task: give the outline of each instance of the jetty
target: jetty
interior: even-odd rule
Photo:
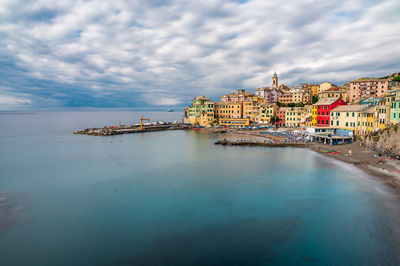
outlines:
[[[97,128],[90,128],[79,130],[72,133],[74,134],[90,135],[97,136],[108,136],[124,134],[140,133],[151,132],[161,131],[178,130],[182,130],[191,129],[191,126],[180,123],[165,123],[167,124],[136,125],[124,126],[126,125],[118,126],[114,127],[114,126],[109,127]]]
[[[238,146],[257,146],[276,147],[293,147],[302,148],[307,147],[307,143],[283,143],[285,142],[277,143],[264,142],[252,141],[237,141],[223,140],[219,140],[214,143],[214,144],[219,145]]]

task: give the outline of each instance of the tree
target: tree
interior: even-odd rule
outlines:
[[[318,103],[318,95],[314,95],[312,99],[312,103],[315,104],[317,101]]]
[[[273,115],[270,119],[270,123],[272,124],[276,124],[275,123],[280,121],[280,118],[274,115],[274,117]]]
[[[400,81],[400,75],[395,77],[394,76],[393,81]]]
[[[294,106],[299,107],[304,107],[304,103],[300,102],[301,103],[298,103]]]
[[[297,105],[294,103],[288,103],[287,106],[290,107],[294,107]]]

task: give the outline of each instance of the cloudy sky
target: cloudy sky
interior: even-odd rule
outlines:
[[[0,0],[0,109],[38,108],[101,107],[139,107],[184,106],[196,95],[205,95],[215,99],[218,95],[239,88],[251,89],[270,85],[271,76],[276,68],[281,82],[291,86],[304,82],[316,82],[331,81],[339,85],[358,77],[367,76],[379,76],[400,71],[400,1],[346,0],[327,1],[317,0],[288,1],[254,0],[245,1],[195,0],[90,1],[52,0]]]

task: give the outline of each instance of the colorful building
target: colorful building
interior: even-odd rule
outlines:
[[[291,108],[288,107],[279,107],[276,112],[277,122],[274,124],[278,127],[285,127],[285,115],[287,110]]]
[[[282,103],[286,104],[294,102],[293,101],[293,95],[290,90],[283,90],[281,94],[279,96],[279,102]]]
[[[339,105],[347,105],[342,99],[338,98],[329,98],[325,99],[321,99],[314,105],[317,106],[316,126],[319,127],[329,127],[330,125],[330,120],[331,114],[330,116],[330,111]]]
[[[312,124],[312,116],[313,106],[311,105],[305,105],[304,107],[305,111],[304,124],[305,127],[310,127],[314,126]]]
[[[360,113],[370,108],[362,105],[340,105],[331,110],[331,119],[330,126],[333,128],[338,128],[342,129],[351,130],[355,132],[360,115]]]
[[[318,98],[320,99],[335,98],[340,98],[346,102],[348,102],[349,94],[349,92],[345,90],[337,88],[330,88],[318,94]]]
[[[325,91],[329,89],[337,87],[336,85],[330,82],[324,82],[319,85],[319,89],[318,93],[324,92]]]
[[[301,124],[302,119],[304,118],[305,110],[303,107],[290,107],[286,110],[285,115],[285,126],[288,127],[299,127]]]
[[[278,101],[279,101],[279,97],[281,94],[281,90],[277,89],[279,88],[265,87],[261,87],[263,88],[257,88],[255,91],[255,95],[264,98],[266,103],[274,103]]]
[[[359,113],[356,129],[356,134],[359,135],[363,135],[368,133],[374,131],[374,127],[375,117],[376,107],[372,106],[373,107],[367,107],[366,109]]]
[[[320,87],[320,84],[308,84],[304,83],[306,84],[302,84],[302,87],[306,90],[310,90],[312,95],[310,96],[318,95]]]
[[[350,98],[350,102],[355,102],[362,98],[367,97],[365,98],[372,97],[381,97],[388,93],[391,86],[391,82],[390,79],[376,78],[360,78],[350,82],[350,92],[349,94]]]
[[[214,115],[215,113],[215,118],[219,119],[220,118],[242,118],[242,113],[243,115],[242,108],[242,102],[235,102],[217,101],[219,102],[215,102],[215,108]]]
[[[192,105],[188,107],[187,116],[184,120],[187,123],[193,124],[194,125],[205,126],[214,122],[214,102],[213,102],[208,98],[204,96],[199,96],[195,98],[194,98],[192,102]]]
[[[312,116],[311,125],[312,127],[316,127],[317,123],[318,107],[317,105],[313,105],[312,108]]]
[[[249,126],[250,122],[251,121],[247,118],[220,118],[219,121],[219,125],[224,126]]]
[[[233,102],[250,100],[254,95],[250,92],[246,92],[245,90],[241,89],[234,93],[223,95],[220,97],[221,101]]]
[[[400,121],[400,87],[396,89],[395,94],[395,98],[392,102],[391,105],[390,118],[390,122],[393,123],[399,123]]]
[[[261,123],[266,123],[270,124],[271,118],[275,116],[276,116],[277,106],[276,104],[268,104],[260,106],[259,118],[256,120]]]

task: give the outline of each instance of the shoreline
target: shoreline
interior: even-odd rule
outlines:
[[[397,195],[400,196],[400,162],[393,160],[389,160],[385,157],[385,164],[377,164],[377,158],[373,157],[377,152],[365,147],[360,147],[359,143],[345,144],[332,146],[316,143],[311,143],[307,148],[310,150],[329,158],[335,159],[342,162],[349,163],[368,174],[377,178],[384,184],[392,188]],[[329,149],[334,149],[340,153],[331,153],[323,152]],[[349,154],[348,150],[352,150],[352,155]]]

